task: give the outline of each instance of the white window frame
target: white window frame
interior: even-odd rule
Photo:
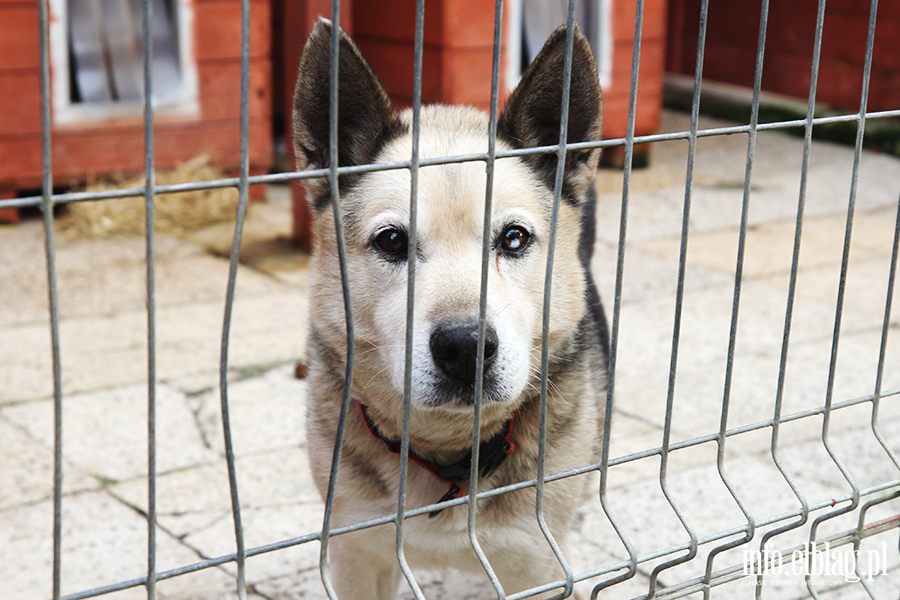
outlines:
[[[614,43],[612,31],[612,0],[585,0],[595,5],[592,14],[596,16],[593,24],[580,24],[588,32],[598,69],[598,77],[602,90],[610,89],[612,82],[613,54]],[[506,17],[508,21],[506,40],[507,44],[506,74],[507,89],[512,91],[521,78],[523,24],[525,3],[539,1],[546,2],[555,0],[508,0]]]
[[[71,98],[71,88],[68,22],[68,0],[49,0],[50,15],[49,30],[51,71],[52,75],[51,94],[53,126],[74,126],[141,117],[144,107],[143,101],[73,102]],[[196,117],[200,115],[198,65],[194,53],[194,0],[174,0],[175,18],[178,40],[178,58],[181,77],[182,94],[178,101],[164,103],[153,101],[154,113],[159,116],[170,117]]]

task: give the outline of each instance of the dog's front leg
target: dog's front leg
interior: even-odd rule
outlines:
[[[395,538],[390,526],[381,526],[352,533],[335,536],[329,540],[329,562],[332,584],[340,600],[391,600],[395,597],[400,575],[400,570],[394,547]]]

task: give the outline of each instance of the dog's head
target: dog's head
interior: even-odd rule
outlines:
[[[416,260],[412,376],[412,402],[419,407],[472,405],[474,388],[482,265],[482,240],[487,177],[484,161],[422,166],[418,172],[415,257],[409,254],[411,177],[407,168],[341,175],[338,182],[357,347],[354,392],[374,402],[399,402],[404,383],[408,260]],[[514,406],[539,379],[543,296],[558,155],[554,152],[495,161],[490,222],[483,399]],[[338,165],[342,166],[409,161],[412,155],[412,112],[396,112],[388,96],[352,41],[340,32],[338,107]],[[567,152],[555,250],[549,332],[551,357],[573,341],[574,332],[585,312],[585,276],[578,258],[581,203],[597,167],[599,149]],[[498,122],[498,150],[555,145],[559,142],[566,32],[561,28],[552,35],[508,100]],[[318,22],[303,52],[294,99],[295,152],[299,170],[326,168],[330,163],[329,139],[330,23]],[[306,179],[310,203],[317,215],[312,291],[313,334],[339,355],[345,346],[345,322],[338,255],[328,180]],[[419,149],[420,159],[485,153],[488,148],[488,118],[484,113],[464,107],[430,106],[421,109]],[[600,138],[601,100],[594,60],[587,41],[575,31],[567,142],[571,144]]]

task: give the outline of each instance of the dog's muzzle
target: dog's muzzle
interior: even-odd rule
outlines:
[[[430,347],[432,358],[441,375],[437,390],[438,402],[442,404],[456,400],[466,403],[472,403],[476,380],[476,365],[478,342],[478,324],[469,322],[449,322],[437,326],[433,331],[430,338]],[[499,346],[499,339],[495,329],[488,323],[485,328],[484,351],[484,368],[483,391],[485,397],[490,398],[494,386],[491,371]]]

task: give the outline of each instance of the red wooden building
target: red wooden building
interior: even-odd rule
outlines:
[[[817,102],[839,109],[857,111],[859,107],[869,22],[870,0],[828,0],[824,17],[821,57],[817,89]],[[806,99],[809,93],[818,0],[772,0],[770,4],[762,82],[763,90]],[[753,86],[758,40],[761,0],[738,2],[726,0],[710,0],[703,78],[748,87]],[[896,109],[900,104],[900,52],[897,41],[900,36],[900,1],[884,0],[878,5],[868,109],[872,111]],[[694,76],[701,0],[670,0],[668,56],[666,67],[670,72]]]
[[[118,46],[140,46],[140,40],[121,40],[121,31],[139,31],[140,0],[129,0],[133,15],[89,15],[82,0],[50,0],[53,172],[56,184],[63,187],[110,173],[144,170],[141,84],[128,79],[140,74],[139,54],[130,56]],[[157,50],[171,46],[171,56],[160,58],[155,68],[165,75],[153,91],[161,96],[155,115],[156,168],[166,169],[204,152],[223,169],[236,169],[239,157],[240,3],[235,0],[156,0],[157,28],[166,34],[154,43]],[[251,25],[250,163],[252,173],[268,172],[273,162],[273,131],[289,129],[291,93],[301,50],[316,17],[330,15],[330,0],[252,0]],[[41,173],[38,18],[36,0],[0,0],[0,89],[16,91],[0,95],[0,199],[39,188]],[[491,74],[494,3],[470,0],[430,0],[426,3],[423,102],[466,103],[488,109]],[[415,0],[343,0],[341,23],[352,35],[399,107],[412,103]],[[624,137],[626,128],[636,0],[599,0],[602,44],[596,47],[604,90],[604,137]],[[646,0],[636,129],[639,135],[656,131],[661,109],[666,40],[666,0]],[[521,25],[522,0],[507,0],[506,22],[515,24],[504,32],[503,101],[515,81],[520,38],[512,35]],[[308,219],[300,185],[295,185],[295,238],[307,241]],[[83,33],[105,27],[110,31],[96,39]],[[172,79],[178,82],[177,90],[167,85]]]
[[[214,163],[225,169],[236,169],[239,163],[240,3],[230,0],[162,0],[156,2],[158,19],[168,19],[166,33],[172,36],[170,60],[178,71],[178,89],[153,88],[164,97],[155,115],[155,148],[157,169],[166,169],[206,152]],[[109,173],[142,171],[144,167],[142,101],[128,94],[129,81],[122,79],[115,63],[117,38],[111,33],[100,38],[101,52],[94,53],[106,62],[92,72],[91,51],[79,53],[75,20],[84,2],[50,0],[50,18],[53,173],[56,185],[65,186]],[[0,199],[41,187],[41,141],[38,8],[35,0],[0,0],[0,91],[0,176]],[[252,0],[250,98],[250,162],[253,172],[267,172],[272,162],[271,41],[271,14],[269,0]],[[143,77],[138,63],[133,63],[134,57],[123,56],[132,75]],[[130,30],[139,29],[140,10],[132,10]],[[110,15],[85,15],[87,21],[96,18],[115,26]],[[8,209],[5,218],[14,219],[16,214]],[[166,45],[157,39],[158,49]]]

